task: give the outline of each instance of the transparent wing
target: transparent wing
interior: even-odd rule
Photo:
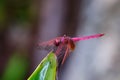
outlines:
[[[56,39],[59,40],[62,38],[60,37],[56,37],[58,38],[52,39],[52,40],[40,43],[37,44],[37,47],[41,50],[49,50],[50,51],[56,49],[58,47],[55,45],[55,41]]]

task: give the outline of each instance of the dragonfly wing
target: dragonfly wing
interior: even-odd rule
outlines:
[[[53,50],[54,51],[58,46],[55,45],[55,41],[56,39],[59,40],[62,38],[60,37],[56,37],[58,38],[52,39],[52,40],[41,43],[39,43],[37,47],[41,50],[46,50],[50,51]]]

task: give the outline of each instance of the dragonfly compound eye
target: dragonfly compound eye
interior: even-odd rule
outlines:
[[[57,46],[59,46],[59,45],[61,41],[57,39],[54,41],[54,44]]]

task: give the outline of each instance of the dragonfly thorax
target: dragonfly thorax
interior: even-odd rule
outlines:
[[[67,45],[69,42],[71,38],[66,36],[63,37],[59,39],[55,39],[54,43],[57,47],[58,46],[61,44]]]

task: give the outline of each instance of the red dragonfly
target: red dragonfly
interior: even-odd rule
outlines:
[[[66,58],[68,57],[69,53],[75,49],[75,42],[83,40],[85,40],[93,38],[98,38],[104,35],[105,34],[96,34],[94,35],[87,36],[81,37],[77,37],[71,38],[67,36],[64,35],[63,37],[58,37],[49,41],[38,44],[38,47],[41,49],[45,49],[51,51],[52,50],[56,55],[58,59],[58,63],[63,64]]]

